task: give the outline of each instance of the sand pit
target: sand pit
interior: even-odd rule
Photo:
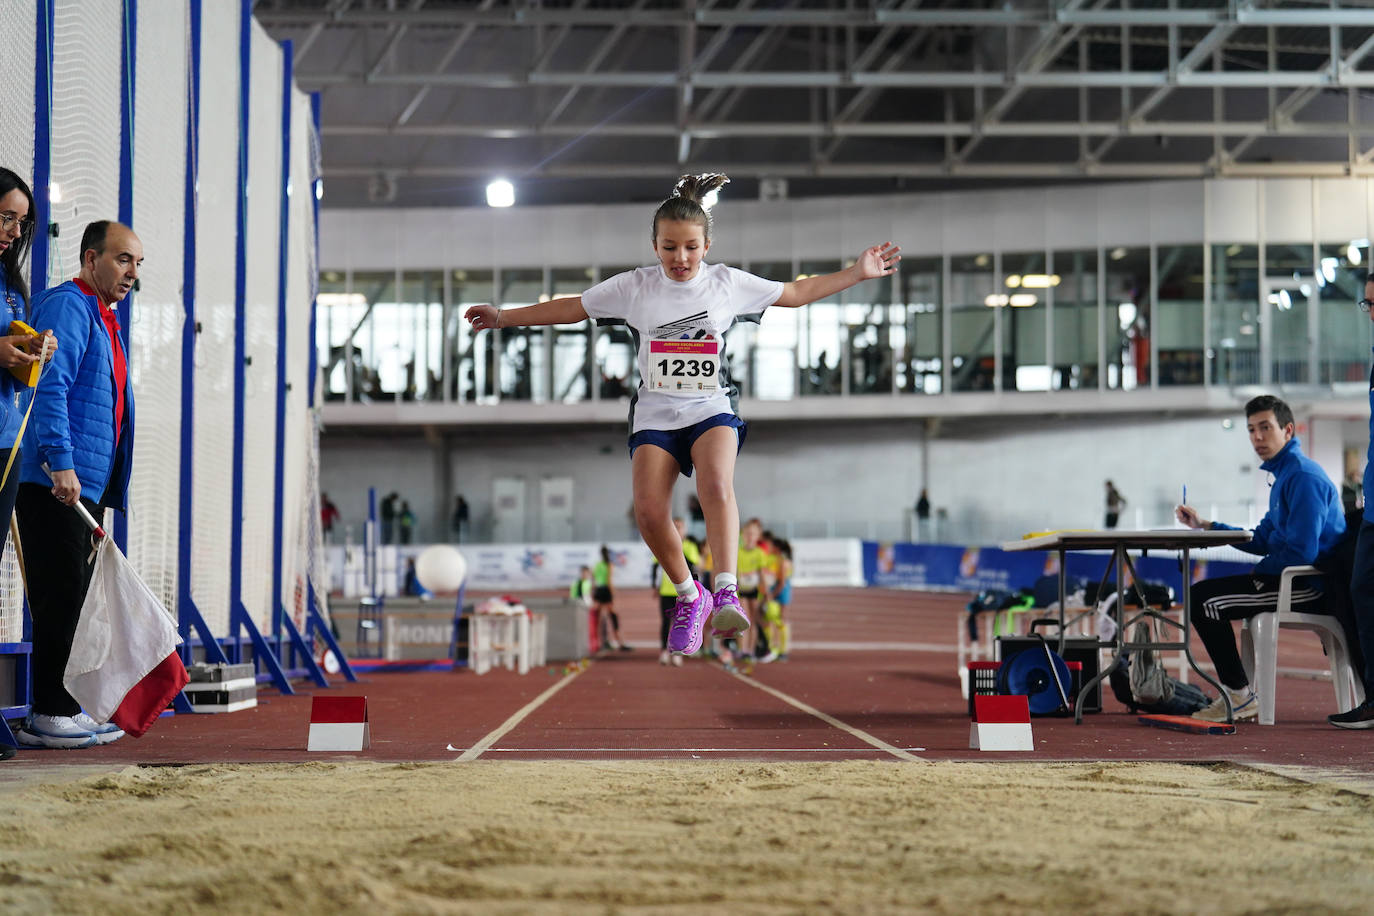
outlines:
[[[6,772],[0,786],[0,908],[8,912],[129,913],[215,912],[532,913],[680,912],[827,913],[1366,911],[1374,889],[1374,797],[1233,765],[1025,763],[479,762],[466,764],[333,763],[136,768],[95,775],[57,768]]]

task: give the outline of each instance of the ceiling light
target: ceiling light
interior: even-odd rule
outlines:
[[[1028,289],[1037,288],[1041,289],[1058,286],[1061,279],[1059,275],[1033,274],[1027,274],[1020,278],[1021,286]]]
[[[513,206],[515,199],[515,191],[513,185],[505,179],[497,179],[488,184],[486,188],[486,199],[489,207],[502,208]]]
[[[1016,274],[1007,276],[1006,281],[1006,286],[1010,288],[1016,288],[1020,286],[1022,282],[1021,276]]]
[[[1347,258],[1352,265],[1359,265],[1362,260],[1362,255],[1360,247],[1357,243],[1352,241],[1348,247],[1347,252]]]
[[[1010,297],[1005,294],[989,294],[984,301],[985,306],[992,307],[1000,307],[1005,306],[1009,303]]]
[[[1020,308],[1029,307],[1036,305],[1038,301],[1038,297],[1034,294],[1030,293],[1018,293],[1010,296],[1009,303],[1012,307]]]
[[[1110,260],[1117,261],[1124,259],[1127,254],[1127,250],[1123,247],[1115,247],[1109,254]]]

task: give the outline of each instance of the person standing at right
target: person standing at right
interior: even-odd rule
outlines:
[[[1369,496],[1374,488],[1374,369],[1370,371],[1370,438],[1363,480],[1365,503],[1355,548],[1350,586],[1351,601],[1365,665],[1363,676],[1365,701],[1350,711],[1328,716],[1328,722],[1334,726],[1350,729],[1374,728],[1374,509]],[[1374,299],[1374,272],[1365,277],[1364,296],[1357,305],[1374,320],[1371,304]]]
[[[133,450],[133,397],[116,308],[134,286],[143,260],[142,243],[129,227],[108,220],[87,225],[80,244],[79,277],[36,295],[32,310],[35,325],[51,324],[62,343],[34,394],[33,418],[26,432],[17,509],[25,541],[28,578],[41,586],[30,590],[33,625],[32,654],[33,710],[16,738],[24,745],[57,748],[87,747],[121,738],[124,732],[111,723],[97,724],[63,686],[63,677],[92,570],[91,531],[73,507],[79,501],[98,519],[107,507],[125,510]]]
[[[1105,483],[1106,495],[1105,528],[1114,530],[1117,525],[1121,511],[1127,502],[1125,498],[1109,479]]]

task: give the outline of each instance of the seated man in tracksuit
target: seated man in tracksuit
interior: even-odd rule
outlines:
[[[1260,706],[1243,668],[1231,622],[1276,610],[1280,576],[1285,567],[1313,564],[1337,545],[1346,528],[1340,493],[1321,467],[1302,453],[1291,408],[1280,399],[1267,395],[1254,398],[1245,406],[1251,446],[1262,461],[1261,469],[1273,476],[1268,510],[1249,542],[1237,545],[1240,550],[1263,556],[1249,574],[1205,579],[1192,587],[1191,623],[1208,651],[1222,685],[1229,691],[1235,720],[1257,717]],[[1312,577],[1294,582],[1291,611],[1320,613],[1320,578]],[[1175,511],[1179,520],[1192,528],[1228,529],[1234,526],[1202,519],[1186,504]],[[1222,722],[1226,715],[1225,697],[1218,697],[1212,704],[1194,714],[1196,718]]]

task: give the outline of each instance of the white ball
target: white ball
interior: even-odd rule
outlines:
[[[416,577],[424,588],[435,593],[455,593],[463,583],[466,573],[466,561],[457,549],[449,545],[438,544],[428,547],[417,556],[415,564]]]

